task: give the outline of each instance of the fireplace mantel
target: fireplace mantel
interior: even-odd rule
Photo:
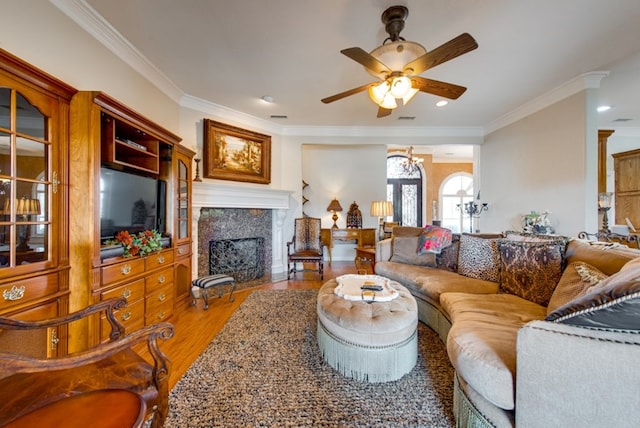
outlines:
[[[193,209],[206,208],[251,208],[274,209],[289,209],[289,199],[292,192],[284,190],[228,185],[211,182],[193,182],[192,186],[193,204]]]
[[[286,267],[283,228],[284,221],[290,206],[290,198],[293,191],[223,184],[216,182],[204,181],[192,183],[192,219],[194,240],[192,250],[194,255],[192,274],[194,278],[198,275],[199,252],[197,239],[198,235],[198,224],[202,208],[234,208],[257,209],[268,209],[273,210],[272,221],[272,264],[271,271],[273,280],[278,280],[286,278]]]

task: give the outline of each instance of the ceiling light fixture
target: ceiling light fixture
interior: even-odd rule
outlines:
[[[403,160],[402,166],[404,170],[407,174],[411,175],[418,171],[420,165],[424,160],[421,158],[413,158],[413,152],[414,148],[411,145],[406,152],[406,158],[404,162]]]
[[[438,101],[435,105],[438,107],[442,107],[448,105],[449,102],[445,100],[442,100]]]
[[[611,109],[611,106],[607,105],[601,105],[603,106],[598,106],[597,109],[598,112],[603,112],[607,111]]]
[[[274,102],[273,96],[265,95],[260,98],[265,102],[270,104]]]

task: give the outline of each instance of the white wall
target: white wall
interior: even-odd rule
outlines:
[[[346,217],[351,204],[355,201],[362,215],[362,224],[364,228],[377,228],[379,219],[370,216],[370,207],[372,200],[386,200],[386,161],[387,149],[385,145],[302,145],[302,164],[303,178],[309,185],[302,193],[309,201],[300,208],[309,216],[322,218],[322,228],[329,228],[333,225],[332,214],[326,210],[332,199],[337,198],[344,210],[338,213],[339,218],[337,224],[339,228],[346,228]],[[332,260],[353,260],[356,255],[352,245],[335,245],[332,252]]]
[[[48,0],[29,0],[27,1],[5,1],[2,5],[2,25],[0,25],[0,47],[12,54],[79,90],[103,91],[128,106],[173,132],[178,133],[179,110],[177,102],[172,100],[124,62],[117,57],[65,15]]]
[[[596,175],[597,163],[597,130],[589,113],[589,106],[595,103],[591,88],[563,100],[486,136],[481,153],[481,163],[482,201],[490,203],[490,209],[479,221],[483,232],[502,231],[512,229],[521,230],[521,216],[531,211],[550,210],[552,223],[558,234],[574,236],[581,230],[593,230],[597,221],[596,199],[597,179]],[[593,206],[593,210],[587,210],[586,206]]]

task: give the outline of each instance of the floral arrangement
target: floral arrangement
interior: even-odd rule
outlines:
[[[531,211],[530,213],[523,216],[523,228],[524,232],[530,233],[551,234],[555,232],[552,226],[549,217],[550,212],[548,211],[541,212]]]
[[[161,251],[162,247],[161,238],[161,234],[156,230],[147,230],[131,235],[126,229],[117,233],[114,240],[107,242],[110,244],[120,244],[124,250],[124,257],[129,257],[137,255],[144,256],[151,253]]]

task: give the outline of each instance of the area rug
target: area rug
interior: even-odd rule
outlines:
[[[453,427],[454,423],[452,412],[453,370],[447,359],[445,347],[434,332],[420,322],[418,330],[419,344],[418,363],[412,371],[399,380],[385,383],[369,384],[343,377],[322,360],[316,340],[316,290],[259,290],[252,293],[228,321],[221,331],[170,392],[170,408],[165,427]]]

